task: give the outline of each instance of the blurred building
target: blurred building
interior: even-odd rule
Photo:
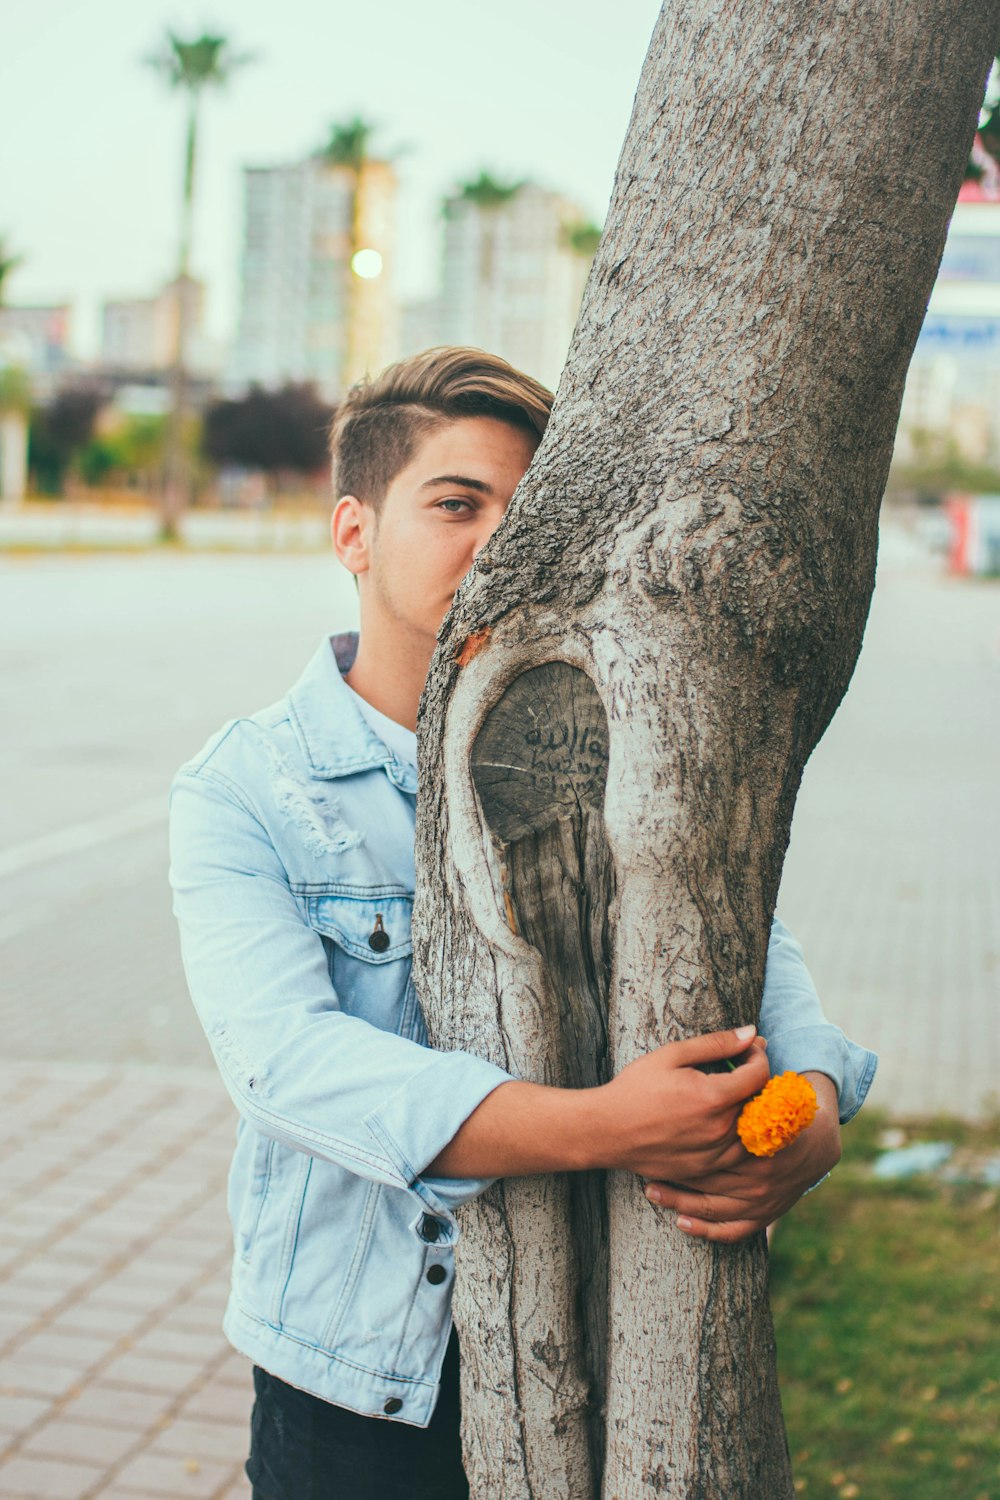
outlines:
[[[399,340],[401,355],[408,356],[444,343],[442,308],[441,298],[436,296],[403,303],[400,309],[400,329]]]
[[[564,196],[531,183],[500,191],[486,176],[446,199],[442,288],[438,309],[439,337],[432,342],[475,345],[497,353],[554,388],[560,376],[576,321],[595,246],[596,232],[588,229],[584,209]]]
[[[983,184],[968,184],[962,191],[951,224],[941,266],[909,370],[901,413],[896,453],[905,461],[917,458],[930,447],[948,445],[960,456],[974,463],[1000,463],[1000,188],[994,194],[986,177]]]
[[[330,399],[366,372],[379,369],[398,352],[398,313],[393,290],[393,251],[397,180],[390,162],[365,159],[358,168],[330,164],[317,157],[291,165],[244,169],[245,202],[241,300],[237,337],[229,373],[235,386],[279,387],[289,382],[313,382]]]
[[[188,363],[193,371],[209,373],[213,362],[206,340],[204,327],[205,289],[203,282],[187,277],[170,282],[153,297],[105,301],[102,311],[101,344],[101,363],[107,369],[118,372],[152,373],[167,371],[173,362],[177,345],[178,323],[183,298],[188,334]]]
[[[0,307],[0,348],[7,363],[15,364],[26,371],[35,383],[56,377],[70,365],[69,343],[71,318],[69,305],[39,306],[4,306]]]

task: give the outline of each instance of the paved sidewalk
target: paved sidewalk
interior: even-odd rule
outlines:
[[[0,549],[123,549],[156,547],[161,522],[153,506],[76,502],[30,501],[18,506],[0,506]],[[191,510],[182,518],[181,529],[184,544],[193,549],[260,552],[318,552],[329,548],[329,507],[317,506],[272,510]]]
[[[251,1402],[251,1364],[231,1351],[220,1331],[230,1254],[223,1193],[236,1115],[213,1074],[27,1062],[0,1069],[5,1104],[0,1162],[0,1494],[4,1500],[133,1500],[189,1496],[204,1500],[248,1500],[251,1489],[242,1474]]]

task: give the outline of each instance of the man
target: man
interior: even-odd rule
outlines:
[[[257,1500],[458,1500],[466,1494],[458,1437],[457,1349],[449,1314],[457,1208],[497,1176],[604,1167],[636,1171],[690,1234],[728,1240],[755,1232],[786,1210],[839,1159],[839,1124],[861,1107],[876,1061],[825,1021],[798,947],[777,921],[771,934],[761,1020],[773,1068],[808,1072],[822,1109],[811,1129],[771,1162],[749,1158],[734,1133],[739,1108],[769,1077],[765,1043],[748,1028],[667,1045],[634,1062],[602,1088],[563,1091],[522,1082],[470,1054],[431,1051],[410,976],[417,707],[441,622],[459,584],[500,520],[545,428],[552,397],[539,384],[479,350],[434,350],[396,366],[348,395],[335,426],[333,544],[360,587],[361,634],[325,640],[298,683],[278,705],[226,726],[176,778],[172,800],[172,880],[191,992],[241,1120],[228,1193],[236,1250],[225,1332],[257,1365],[249,1472]],[[727,1057],[742,1060],[734,1072],[703,1073],[698,1066]]]

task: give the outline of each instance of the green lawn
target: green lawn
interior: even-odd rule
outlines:
[[[874,1115],[863,1115],[845,1131],[845,1158],[829,1181],[803,1201],[778,1228],[772,1248],[771,1283],[785,1414],[798,1492],[808,1497],[875,1500],[1000,1500],[1000,1191],[977,1184],[951,1184],[926,1176],[888,1184],[871,1178],[870,1167],[887,1122]],[[941,1120],[906,1127],[907,1141],[952,1139],[958,1147],[954,1161],[970,1165],[1000,1154],[1000,1123],[976,1128]]]

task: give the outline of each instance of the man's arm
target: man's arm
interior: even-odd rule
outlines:
[[[370,1179],[408,1189],[480,1102],[510,1075],[486,1061],[465,1054],[435,1052],[344,1010],[333,984],[323,938],[308,924],[263,820],[241,787],[213,767],[179,773],[171,798],[171,881],[188,986],[228,1091],[241,1114],[260,1133]]]
[[[743,1103],[761,1089],[769,1076],[764,1048],[753,1043],[754,1027],[709,1034],[666,1045],[636,1060],[607,1084],[589,1089],[560,1089],[512,1081],[499,1087],[476,1109],[428,1169],[428,1175],[441,1177],[516,1176],[558,1171],[616,1168],[651,1177],[668,1175],[690,1181],[734,1170],[746,1154],[736,1135],[736,1121]],[[701,1065],[743,1055],[744,1062],[731,1072],[701,1073]]]
[[[827,1020],[799,943],[776,916],[770,932],[758,1030],[769,1040],[769,1059],[773,1075],[789,1070],[805,1073],[812,1071],[824,1074],[835,1084],[837,1114],[841,1124],[848,1122],[863,1104],[878,1064],[875,1054],[847,1039],[841,1029]]]
[[[693,1176],[730,1166],[740,1153],[734,1126],[742,1101],[762,1088],[768,1068],[758,1047],[734,1073],[703,1075],[696,1064],[747,1052],[753,1028],[743,1037],[731,1032],[669,1045],[639,1059],[608,1085],[588,1090],[560,1090],[512,1080],[501,1069],[466,1053],[435,1051],[341,1010],[320,936],[306,923],[265,826],[241,791],[223,772],[204,768],[177,776],[171,807],[172,881],[189,986],[230,1095],[255,1129],[299,1150],[337,1162],[355,1174],[419,1193],[436,1213],[477,1194],[492,1176],[614,1165],[650,1175]]]
[[[417,1192],[435,1212],[448,1213],[495,1176],[610,1166],[697,1187],[720,1186],[746,1157],[734,1133],[739,1107],[765,1083],[768,1070],[758,1044],[734,1074],[701,1074],[697,1064],[746,1051],[747,1041],[730,1032],[667,1045],[639,1059],[608,1084],[592,1090],[560,1090],[514,1081],[500,1069],[467,1053],[434,1051],[340,1011],[320,937],[303,919],[267,831],[240,791],[224,775],[203,771],[177,777],[172,804],[172,877],[189,985],[233,1101],[256,1129],[298,1149],[336,1161],[357,1174]],[[816,1180],[828,1166],[810,1161]]]

